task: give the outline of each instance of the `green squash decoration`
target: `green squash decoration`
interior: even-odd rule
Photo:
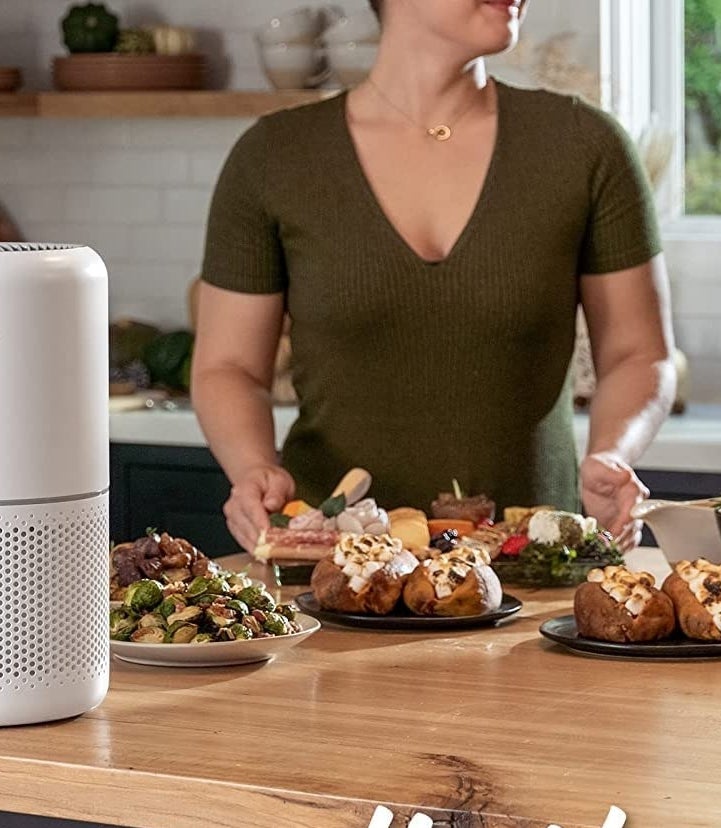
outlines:
[[[193,334],[187,331],[180,330],[161,335],[148,345],[144,353],[144,361],[148,368],[153,382],[162,384],[171,388],[186,389],[189,379],[190,356],[193,350],[194,338]]]
[[[84,53],[111,52],[115,47],[118,37],[118,17],[107,9],[103,4],[89,3],[85,5],[71,6],[62,21],[62,28],[65,45],[71,53]]]
[[[134,29],[121,29],[114,50],[119,53],[139,55],[155,53],[155,42],[153,34],[146,30],[136,28]]]

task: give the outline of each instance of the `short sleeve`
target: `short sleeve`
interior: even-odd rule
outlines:
[[[268,160],[271,150],[265,122],[261,119],[239,139],[227,158],[217,183],[211,203],[207,224],[205,249],[201,278],[212,285],[236,292],[259,294],[283,292],[286,288],[286,272],[283,251],[279,236],[277,220],[268,212],[265,196],[265,183]]]
[[[661,252],[662,248],[651,188],[633,143],[628,135],[615,118],[580,102],[576,102],[577,121],[580,131],[578,140],[587,147],[593,164],[590,173],[590,211],[579,259],[579,273],[584,274],[602,274],[631,268],[645,263]]]

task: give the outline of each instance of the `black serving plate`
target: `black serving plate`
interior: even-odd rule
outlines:
[[[312,592],[305,592],[295,597],[294,602],[304,612],[324,622],[344,626],[390,630],[448,630],[474,628],[492,625],[519,612],[522,607],[522,602],[513,596],[504,593],[501,606],[498,610],[478,615],[456,617],[422,616],[415,615],[405,608],[398,608],[386,616],[344,613],[321,609]]]
[[[620,643],[595,640],[583,637],[578,634],[574,615],[565,615],[544,622],[540,628],[541,635],[573,651],[585,654],[617,658],[644,659],[698,659],[721,658],[721,643],[696,641],[678,635],[662,640],[650,642]]]

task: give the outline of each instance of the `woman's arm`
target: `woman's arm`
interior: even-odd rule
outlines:
[[[293,493],[293,480],[278,465],[276,450],[270,389],[272,384],[274,362],[283,320],[283,294],[245,294],[221,289],[202,282],[199,293],[199,319],[193,362],[192,389],[193,404],[212,451],[233,485],[233,492],[225,508],[230,530],[246,549],[253,547],[259,531],[268,525],[267,512],[281,508]]]
[[[617,273],[583,276],[580,283],[581,299],[588,324],[591,346],[597,377],[597,386],[591,408],[588,450],[581,468],[584,506],[612,531],[626,540],[638,531],[629,518],[630,507],[648,494],[631,468],[652,441],[669,412],[675,395],[676,377],[673,359],[673,339],[668,280],[663,256],[659,255],[645,264]]]

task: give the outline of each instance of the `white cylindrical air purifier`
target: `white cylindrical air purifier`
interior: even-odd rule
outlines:
[[[79,245],[0,243],[0,727],[47,721],[78,715],[97,706],[107,693],[109,673],[108,598],[108,492],[109,484],[107,271],[100,257],[90,248]]]

